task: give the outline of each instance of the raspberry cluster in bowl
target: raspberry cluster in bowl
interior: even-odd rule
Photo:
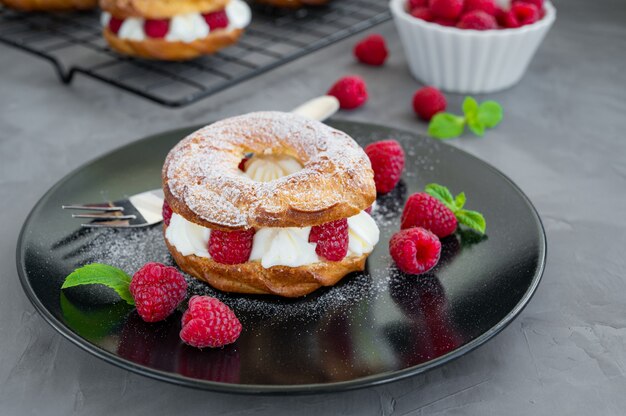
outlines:
[[[433,86],[448,92],[471,94],[488,93],[511,87],[521,79],[536,51],[556,19],[556,10],[549,0],[452,0],[390,0],[389,6],[404,49],[408,65],[413,76],[423,84]]]
[[[460,29],[483,30],[508,29],[517,28],[535,23],[545,17],[544,0],[514,0],[505,7],[499,6],[496,0],[407,0],[406,9],[411,16],[429,22],[449,27],[456,27]]]

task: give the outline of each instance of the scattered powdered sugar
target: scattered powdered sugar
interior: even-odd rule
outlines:
[[[332,288],[322,288],[311,294],[301,298],[289,299],[272,296],[259,296],[225,293],[214,289],[209,285],[188,275],[184,274],[189,284],[189,295],[206,295],[216,297],[230,306],[242,320],[251,319],[267,318],[272,324],[287,321],[301,321],[306,322],[317,319],[323,314],[329,311],[343,313],[349,310],[349,306],[361,301],[375,298],[386,289],[391,274],[387,269],[361,273],[352,273]],[[93,262],[108,264],[121,269],[131,275],[148,262],[158,262],[168,265],[176,266],[166,246],[160,225],[143,229],[91,229],[73,243],[79,245],[73,252],[77,267]]]
[[[318,212],[340,203],[356,206],[362,205],[362,194],[353,190],[372,188],[372,176],[367,156],[351,137],[324,124],[289,113],[273,112],[258,112],[222,120],[193,133],[174,147],[167,157],[164,170],[169,188],[174,196],[185,203],[193,213],[210,223],[230,227],[250,227],[258,225],[254,217],[266,213],[278,213],[293,209],[305,212]],[[291,154],[304,164],[304,169],[270,182],[257,182],[242,174],[237,167],[245,153],[263,153],[268,151],[277,154]]]

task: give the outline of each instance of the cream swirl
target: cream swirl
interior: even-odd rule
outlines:
[[[302,166],[295,158],[288,156],[264,156],[262,157],[255,157],[246,163],[246,168],[245,175],[258,182],[268,182],[302,170]]]
[[[189,221],[174,212],[167,228],[165,235],[169,243],[175,247],[182,255],[187,256],[193,254],[199,257],[211,258],[208,249],[208,243],[210,235],[210,229],[200,226]]]
[[[264,268],[279,266],[297,267],[322,261],[315,252],[316,244],[308,242],[311,227],[290,227],[288,228],[262,228],[257,230],[254,237],[250,261],[260,261]],[[165,235],[169,243],[185,256],[193,254],[200,257],[210,258],[208,251],[208,242],[210,235],[210,229],[192,223],[174,212]],[[379,230],[374,220],[363,210],[358,214],[348,219],[348,228],[349,242],[348,255],[357,257],[371,252],[379,239]]]

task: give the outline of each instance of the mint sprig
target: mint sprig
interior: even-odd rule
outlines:
[[[503,110],[500,104],[494,101],[486,101],[479,104],[476,99],[468,96],[465,99],[462,106],[464,116],[458,116],[450,113],[442,112],[435,114],[431,120],[428,129],[428,134],[439,139],[448,139],[457,137],[463,134],[466,125],[476,136],[483,136],[486,129],[495,127],[500,123],[503,117]]]
[[[486,222],[482,214],[476,211],[463,209],[466,202],[466,196],[464,192],[459,193],[455,198],[447,187],[433,183],[432,183],[425,186],[425,192],[440,201],[455,214],[458,222],[483,234],[485,233],[486,227]]]
[[[135,303],[129,289],[131,277],[123,271],[115,267],[99,263],[92,263],[79,268],[67,276],[61,288],[64,289],[81,285],[100,284],[112,289],[119,295],[121,299],[125,301],[130,305],[134,305]]]

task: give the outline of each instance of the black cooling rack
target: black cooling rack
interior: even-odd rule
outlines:
[[[22,13],[0,8],[0,42],[16,47],[48,60],[53,66],[62,82],[70,83],[76,74],[83,74],[169,107],[178,107],[187,105],[363,30],[367,29],[390,18],[386,0],[334,0],[330,6],[289,11],[253,5],[253,21],[239,43],[214,55],[187,62],[172,63],[140,60],[123,57],[108,49],[100,33],[99,12],[90,12],[63,14],[34,14]]]

